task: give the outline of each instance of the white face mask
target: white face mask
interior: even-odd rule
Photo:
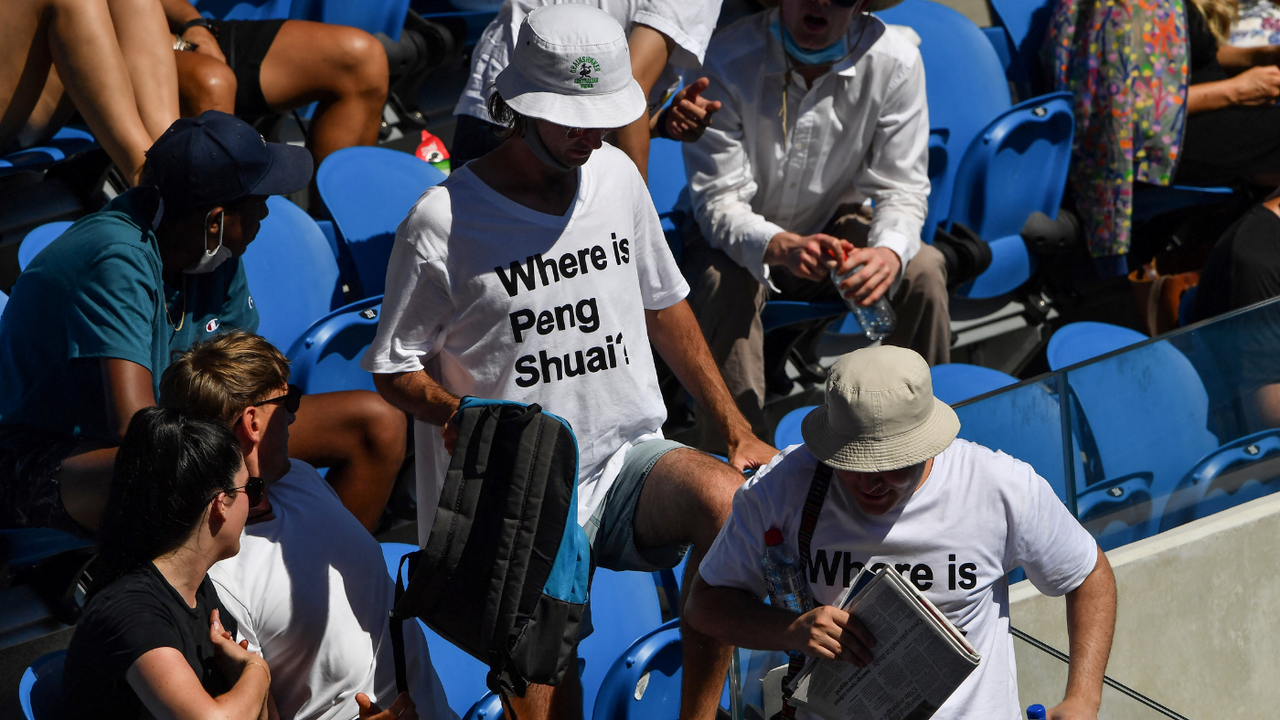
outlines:
[[[187,274],[206,274],[212,272],[224,262],[232,257],[230,250],[224,246],[222,238],[225,224],[225,213],[220,217],[218,235],[218,245],[212,252],[207,249],[208,232],[207,228],[213,211],[212,210],[206,215],[203,247],[206,249],[198,261],[185,268],[183,272]]]

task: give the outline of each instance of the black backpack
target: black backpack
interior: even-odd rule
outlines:
[[[458,412],[459,435],[425,548],[408,556],[408,586],[403,585],[404,558],[397,579],[397,599],[391,617],[398,686],[406,689],[401,624],[407,618],[418,617],[437,634],[490,666],[486,684],[495,694],[524,696],[528,683],[557,685],[574,655],[590,583],[590,548],[584,531],[577,523],[577,443],[567,422],[532,405],[466,397]]]

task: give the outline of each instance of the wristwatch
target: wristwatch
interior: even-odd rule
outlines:
[[[198,26],[205,28],[216,38],[218,37],[218,32],[215,24],[210,19],[202,17],[198,17],[183,24],[182,29],[180,34],[185,35],[186,31],[193,27]]]

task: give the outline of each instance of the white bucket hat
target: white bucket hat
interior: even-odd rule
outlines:
[[[891,345],[861,349],[840,358],[831,369],[827,380],[825,402],[802,420],[801,433],[808,448],[819,460],[836,469],[869,473],[896,470],[920,463],[941,453],[957,436],[960,426],[957,415],[948,405],[933,396],[930,370],[923,358],[913,351]]]
[[[616,128],[628,125],[646,112],[645,96],[632,75],[627,38],[621,26],[608,13],[588,5],[571,3],[539,7],[528,14],[521,25],[510,63],[496,78],[496,88],[509,107],[523,115],[570,127],[589,128]]]

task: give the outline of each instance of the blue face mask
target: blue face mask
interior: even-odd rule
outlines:
[[[831,64],[842,59],[849,54],[847,34],[836,43],[826,48],[815,50],[809,50],[798,45],[787,30],[781,24],[780,19],[775,19],[770,27],[770,31],[783,42],[786,52],[799,63],[803,65],[822,65]]]

